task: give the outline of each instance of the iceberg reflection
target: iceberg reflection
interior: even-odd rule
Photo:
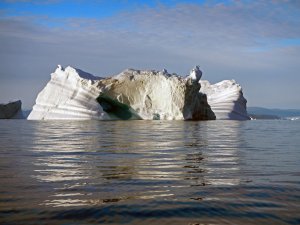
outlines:
[[[105,204],[121,201],[133,201],[141,199],[174,199],[183,198],[195,199],[194,192],[196,187],[207,186],[223,186],[240,184],[239,174],[239,147],[242,141],[239,137],[239,130],[243,123],[236,121],[219,121],[197,122],[171,121],[119,121],[101,122],[93,121],[69,122],[67,126],[58,121],[37,123],[33,142],[36,147],[32,150],[36,156],[33,162],[34,168],[34,173],[32,177],[41,183],[47,183],[49,187],[48,195],[41,204],[56,207],[62,207]]]

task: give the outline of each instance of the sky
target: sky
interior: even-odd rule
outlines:
[[[182,1],[174,0],[135,1],[125,0],[116,1],[112,0],[0,0],[0,103],[21,99],[23,103],[23,109],[31,109],[38,94],[50,79],[50,74],[56,69],[57,65],[72,66],[101,77],[115,75],[127,68],[161,70],[165,68],[171,73],[175,73],[185,76],[195,65],[199,65],[203,73],[202,79],[215,83],[225,79],[234,79],[241,85],[249,106],[258,106],[270,108],[291,108],[300,109],[300,0],[259,0],[255,1],[245,0],[186,0]]]

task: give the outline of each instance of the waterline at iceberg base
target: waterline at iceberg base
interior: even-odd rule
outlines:
[[[198,66],[191,70],[190,75],[185,77],[174,74],[170,74],[165,70],[161,71],[128,69],[115,76],[103,78],[92,75],[81,70],[69,66],[65,68],[59,65],[55,72],[51,74],[51,78],[43,90],[39,93],[32,111],[28,117],[29,120],[49,120],[53,119],[78,120],[86,120],[90,119],[103,120],[137,119],[150,120],[205,120],[224,119],[247,120],[249,119],[246,108],[246,100],[243,96],[241,87],[232,80],[227,80],[211,86],[208,81],[200,81],[202,74]]]

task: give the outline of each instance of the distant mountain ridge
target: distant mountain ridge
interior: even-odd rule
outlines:
[[[249,115],[265,115],[276,116],[281,118],[290,117],[300,117],[300,109],[271,109],[260,107],[247,107],[247,111]]]

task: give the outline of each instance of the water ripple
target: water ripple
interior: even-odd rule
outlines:
[[[107,122],[87,121],[53,121],[49,122],[27,121],[1,121],[0,139],[1,143],[0,160],[0,224],[70,224],[120,223],[139,224],[143,223],[174,224],[197,224],[201,223],[224,224],[299,224],[300,191],[300,153],[298,149],[300,141],[296,134],[300,134],[300,123],[288,121],[275,122],[263,121],[218,121],[196,122],[170,121],[111,121]]]

